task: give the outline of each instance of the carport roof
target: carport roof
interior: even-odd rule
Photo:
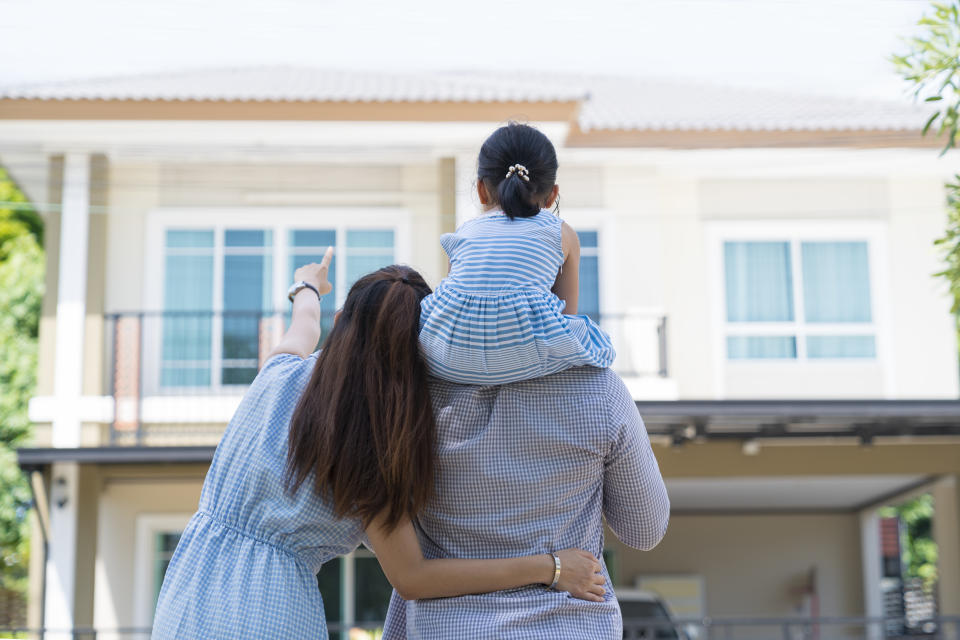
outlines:
[[[706,401],[689,400],[685,401],[637,401],[637,406],[651,436],[669,437],[676,445],[691,440],[749,440],[835,438],[853,438],[866,442],[885,437],[960,437],[960,400],[736,400]],[[91,464],[161,464],[206,463],[212,459],[215,447],[111,446],[107,447],[55,448],[23,448],[18,450],[18,462],[22,468],[36,469],[57,462],[75,462]]]
[[[936,436],[960,436],[960,400],[739,400],[637,401],[637,406],[650,434],[670,436],[676,444],[690,439],[813,438],[848,437],[868,442],[878,437],[903,436],[923,437]]]

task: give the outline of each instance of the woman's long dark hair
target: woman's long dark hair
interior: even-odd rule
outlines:
[[[427,383],[427,368],[419,349],[418,335],[421,300],[432,292],[419,273],[407,266],[388,266],[360,278],[350,290],[342,310],[326,339],[309,383],[293,415],[289,437],[287,464],[287,488],[294,492],[314,473],[314,491],[331,499],[337,516],[359,516],[367,526],[376,515],[383,514],[385,527],[392,530],[405,516],[412,517],[423,508],[433,488],[433,451],[435,424]]]

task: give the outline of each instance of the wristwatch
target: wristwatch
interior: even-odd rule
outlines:
[[[317,288],[313,285],[304,281],[299,281],[294,283],[291,286],[288,291],[288,298],[292,303],[297,294],[304,289],[311,289],[317,296],[319,302],[321,296]]]

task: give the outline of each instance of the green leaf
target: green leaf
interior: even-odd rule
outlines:
[[[922,134],[921,135],[925,136],[928,132],[929,129],[935,120],[942,114],[938,111],[932,115],[928,120],[924,126],[922,130]]]
[[[925,99],[925,102],[934,102],[939,101],[943,99],[942,96],[932,96]]]

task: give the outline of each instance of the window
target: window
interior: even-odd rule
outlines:
[[[725,293],[727,358],[731,360],[759,359],[797,360],[875,358],[876,352],[869,263],[869,247],[867,241],[836,241],[791,240],[787,241],[726,241],[723,245]]]
[[[160,532],[154,534],[153,577],[153,602],[155,608],[166,571],[169,565],[182,533],[182,531],[177,531],[173,532]]]
[[[133,592],[134,607],[133,616],[135,626],[146,627],[152,625],[154,612],[165,575],[182,533],[192,514],[181,513],[179,514],[142,514],[137,516],[134,541]]]
[[[319,589],[323,600],[327,623],[332,626],[342,624],[348,627],[355,623],[381,622],[385,620],[392,592],[392,587],[383,572],[374,554],[362,548],[346,556],[336,558],[323,565],[317,577]],[[338,636],[343,640],[356,637],[369,638],[379,637],[377,632],[364,632],[366,636],[354,630],[353,635],[345,631]],[[332,638],[338,638],[337,633],[331,633]]]
[[[332,328],[334,311],[343,301],[350,286],[363,274],[395,261],[396,232],[390,228],[311,227],[307,226],[244,228],[219,228],[211,226],[207,228],[169,228],[165,230],[162,330],[159,387],[165,389],[199,388],[249,384],[256,375],[267,328],[280,309],[289,322],[289,307],[286,302],[286,286],[292,282],[296,268],[308,262],[319,262],[328,246],[337,247],[337,255],[329,274],[334,291],[322,299],[323,336]],[[283,274],[281,281],[274,278],[275,273]]]
[[[578,314],[590,316],[595,322],[600,320],[600,311],[599,290],[600,286],[599,269],[598,232],[594,230],[578,231],[581,249],[579,280],[579,291]]]

